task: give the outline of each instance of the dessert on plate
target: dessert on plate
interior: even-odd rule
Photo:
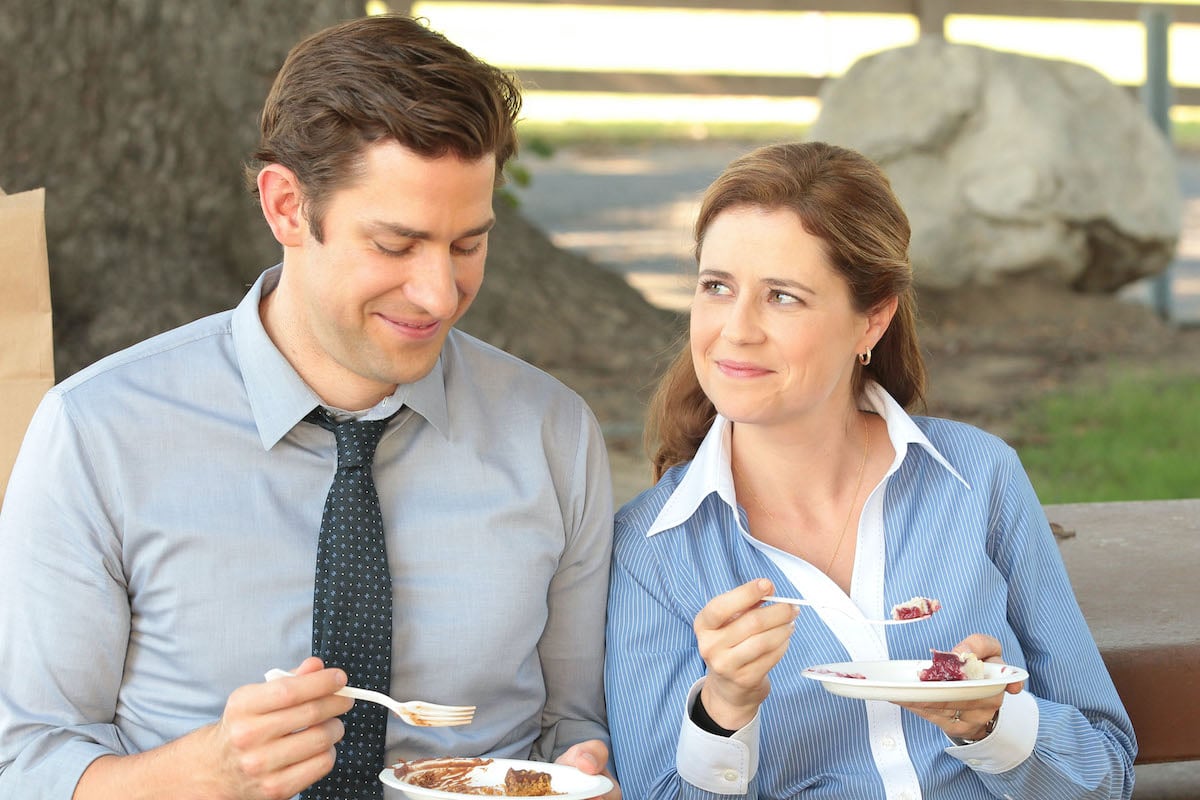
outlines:
[[[548,773],[535,770],[510,768],[506,773],[504,790],[506,796],[546,796],[555,794],[551,786],[551,778]]]
[[[508,768],[503,785],[482,785],[473,781],[471,772],[494,762],[489,758],[446,757],[418,759],[393,765],[393,772],[396,778],[412,786],[465,795],[533,797],[559,794],[552,789],[550,774],[539,770]]]
[[[941,651],[932,648],[932,662],[930,666],[920,671],[919,676],[920,681],[949,681],[978,680],[985,677],[985,670],[983,662],[973,653],[969,652],[960,653]]]

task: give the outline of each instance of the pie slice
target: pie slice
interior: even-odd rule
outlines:
[[[919,676],[920,681],[951,681],[974,680],[982,679],[985,675],[983,663],[974,653],[968,652],[961,653],[940,651],[932,649],[932,661],[931,666],[920,671]]]

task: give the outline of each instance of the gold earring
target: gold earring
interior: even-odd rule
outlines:
[[[867,350],[863,353],[858,355],[858,360],[861,365],[865,366],[870,364],[872,355],[871,348],[867,348]]]

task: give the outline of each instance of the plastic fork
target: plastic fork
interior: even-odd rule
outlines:
[[[384,694],[370,690],[347,686],[339,690],[336,694],[376,703],[385,706],[406,723],[414,726],[437,727],[466,725],[472,722],[476,706],[452,706],[435,704],[422,701],[398,701]],[[272,669],[264,675],[268,681],[284,677],[293,677],[294,673],[280,669]]]
[[[772,596],[768,596],[762,599],[768,602],[782,603],[799,606],[806,606],[831,610],[839,613],[855,622],[874,625],[902,625],[925,620],[930,615],[906,619],[870,619],[856,616],[837,606],[812,602],[807,600]]]

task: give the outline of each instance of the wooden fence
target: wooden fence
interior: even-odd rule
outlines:
[[[1110,2],[1106,0],[839,0],[640,0],[511,0],[532,5],[577,5],[702,10],[805,12],[908,15],[916,18],[921,35],[944,36],[946,18],[952,15],[1039,18],[1057,20],[1142,21],[1149,10],[1163,10],[1173,22],[1200,24],[1200,6],[1168,3]],[[551,91],[787,97],[816,97],[828,75],[746,75],[519,68],[515,68],[526,87]],[[1171,91],[1174,105],[1200,106],[1200,86],[1174,86]],[[395,11],[404,10],[404,3],[388,3]],[[467,0],[466,2],[505,2],[509,0]]]

